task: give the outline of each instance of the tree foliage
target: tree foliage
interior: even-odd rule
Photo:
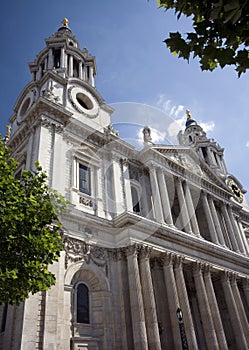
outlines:
[[[219,66],[222,68],[229,65],[233,65],[238,73],[238,77],[249,68],[249,2],[244,0],[217,0],[211,1],[207,0],[201,1],[195,1],[180,0],[176,1],[158,0],[159,6],[164,8],[165,10],[174,9],[178,19],[183,15],[190,17],[192,21],[193,31],[182,35],[180,32],[170,33],[165,42],[167,46],[173,54],[188,60],[192,54],[200,59],[200,66],[202,70],[212,70]]]
[[[60,252],[63,248],[62,240],[60,235],[61,225],[57,218],[60,213],[65,209],[66,203],[64,199],[54,191],[50,190],[46,183],[46,176],[37,162],[36,166],[37,170],[34,172],[24,170],[19,180],[15,176],[17,163],[14,159],[9,157],[9,152],[6,148],[3,142],[0,142],[0,303],[5,303],[18,304],[26,299],[30,292],[34,294],[36,292],[49,289],[55,282],[55,277],[48,269],[48,265],[59,259]]]

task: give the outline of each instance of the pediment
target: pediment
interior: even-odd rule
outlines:
[[[92,149],[86,145],[83,145],[79,147],[74,147],[72,150],[73,157],[80,160],[89,162],[94,163],[97,165],[99,164],[101,160],[98,154]]]
[[[168,160],[168,164],[174,168],[178,166],[179,167],[184,169],[188,173],[206,180],[207,181],[226,190],[227,191],[228,189],[224,179],[220,178],[206,162],[194,151],[191,148],[178,146],[171,147],[170,145],[165,147],[153,147],[153,149],[161,154]]]

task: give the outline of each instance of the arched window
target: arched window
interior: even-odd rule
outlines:
[[[82,323],[89,324],[89,292],[88,288],[85,284],[81,283],[77,286],[76,294],[77,292],[77,318],[76,316],[77,323]]]

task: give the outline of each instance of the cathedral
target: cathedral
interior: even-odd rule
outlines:
[[[185,129],[178,133],[179,145],[159,145],[153,143],[150,126],[143,125],[143,147],[139,150],[122,139],[111,123],[112,108],[105,103],[95,86],[96,60],[85,47],[82,51],[68,24],[68,20],[64,19],[60,28],[45,41],[45,47],[29,65],[31,80],[20,93],[11,116],[12,133],[8,142],[19,165],[17,172],[34,168],[37,159],[48,176],[48,185],[64,196],[70,203],[62,218],[64,250],[60,255],[59,261],[50,267],[56,278],[56,284],[49,290],[32,295],[20,306],[0,305],[0,350],[187,350],[248,350],[249,343],[249,209],[244,196],[246,192],[239,180],[228,171],[223,155],[224,150],[215,140],[209,139],[203,129],[187,109]]]

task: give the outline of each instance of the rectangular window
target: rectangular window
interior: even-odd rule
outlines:
[[[86,194],[91,195],[91,187],[90,168],[82,164],[79,164],[79,191]]]

